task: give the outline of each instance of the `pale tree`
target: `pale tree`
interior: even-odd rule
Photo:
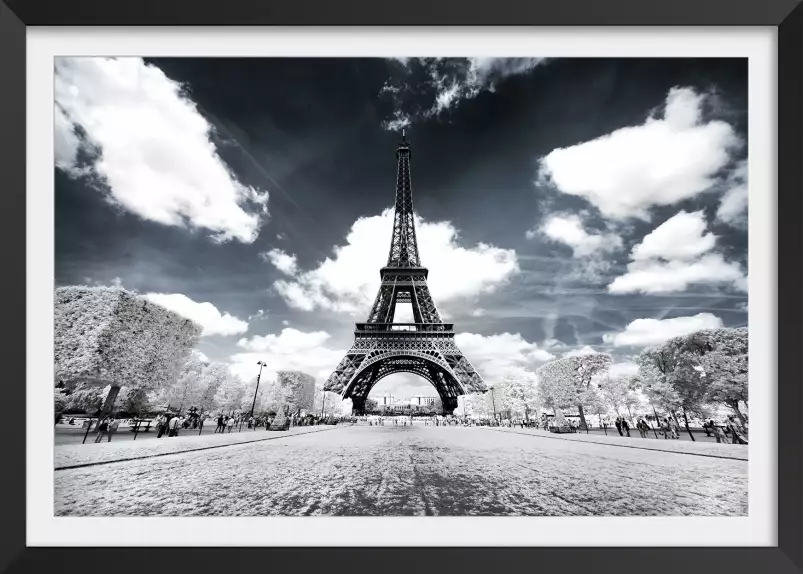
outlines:
[[[214,398],[214,404],[217,410],[224,414],[227,413],[231,415],[235,412],[240,410],[246,395],[246,390],[244,382],[238,377],[227,370],[218,388]]]
[[[649,399],[662,405],[669,411],[674,420],[678,422],[677,411],[682,410],[685,427],[691,439],[695,440],[688,423],[687,411],[698,412],[705,399],[705,388],[699,371],[677,350],[679,338],[675,338],[661,345],[645,348],[636,359],[643,390]]]
[[[325,418],[332,415],[338,402],[341,400],[340,394],[324,390],[322,385],[316,385],[312,411],[322,418]]]
[[[537,391],[537,376],[531,372],[523,373],[510,373],[505,375],[496,387],[500,392],[503,408],[513,412],[519,415],[523,415],[525,420],[529,422],[531,413],[537,413],[539,403]]]
[[[600,427],[604,429],[603,416],[607,416],[609,409],[609,404],[604,397],[601,389],[595,388],[591,385],[587,390],[583,398],[583,403],[588,408],[588,412],[592,414],[597,415]],[[604,431],[607,435],[607,430]]]
[[[284,412],[285,407],[288,403],[290,398],[290,389],[283,386],[276,380],[267,380],[262,382],[263,394],[261,401],[262,407],[266,412],[275,414],[280,412]]]
[[[748,328],[722,328],[701,331],[688,335],[677,342],[678,349],[697,369],[708,397],[712,401],[724,404],[732,409],[744,425],[747,421],[746,416],[739,408],[740,401],[748,406]]]
[[[621,377],[613,378],[609,377],[597,381],[597,385],[602,399],[608,406],[612,408],[616,415],[620,417],[620,411],[626,410],[632,426],[636,426],[633,417],[633,410],[641,405],[640,401],[633,386],[630,377]]]
[[[56,424],[61,418],[61,416],[65,409],[67,405],[67,397],[64,391],[59,388],[54,388],[54,396],[55,418]]]
[[[117,288],[69,286],[55,289],[54,326],[54,351],[55,373],[59,379],[110,387],[100,414],[109,414],[122,386],[151,391],[171,385],[203,331],[201,326],[134,293]]]
[[[541,394],[544,406],[550,406],[547,400],[551,403],[552,408],[572,405],[578,408],[581,424],[585,429],[586,425],[583,403],[587,398],[590,385],[594,378],[605,373],[612,362],[610,355],[601,353],[594,353],[586,355],[561,358],[544,365],[537,371],[540,382],[539,389],[546,381],[547,387]]]
[[[226,364],[215,362],[211,362],[204,365],[201,371],[199,382],[199,386],[196,397],[196,401],[194,405],[198,410],[200,416],[210,413],[215,409],[216,403],[216,398],[221,387],[226,381],[235,378]]]
[[[315,386],[315,379],[311,375],[298,371],[279,371],[277,374],[277,383],[286,389],[286,394],[287,406],[290,413],[298,415],[303,410],[310,410],[313,405]]]
[[[458,407],[457,412],[468,418],[483,418],[488,417],[490,413],[490,409],[488,405],[490,402],[489,398],[490,392],[483,394],[470,394],[458,396]]]
[[[341,416],[348,416],[352,414],[353,410],[353,402],[351,398],[341,399],[337,404],[336,408],[336,412]]]
[[[173,382],[167,386],[157,395],[159,402],[177,407],[179,414],[186,408],[199,405],[203,388],[202,375],[206,364],[202,361],[197,353],[191,353],[188,359],[184,364]]]

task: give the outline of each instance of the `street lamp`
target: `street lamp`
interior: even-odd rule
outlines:
[[[253,417],[254,409],[261,375],[262,369],[267,364],[263,361],[258,361],[257,365],[260,365],[260,368],[256,383],[256,386],[250,414],[250,417]]]
[[[493,409],[494,413],[494,422],[496,422],[497,418],[495,406],[494,389],[493,385],[489,390],[491,391]]]

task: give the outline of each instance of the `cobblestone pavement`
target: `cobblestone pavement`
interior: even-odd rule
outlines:
[[[695,454],[646,450],[585,441],[553,440],[533,434],[501,432],[483,428],[353,426],[246,444],[235,444],[132,461],[55,471],[55,510],[57,515],[224,516],[275,515],[495,515],[519,516],[610,515],[747,515],[747,461],[715,458]]]

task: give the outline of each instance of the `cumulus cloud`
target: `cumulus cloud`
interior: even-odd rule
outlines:
[[[726,183],[727,188],[721,199],[716,215],[718,220],[736,227],[745,227],[747,222],[748,194],[747,171],[747,163],[745,161],[740,163],[737,167],[730,175]]]
[[[330,338],[330,334],[324,331],[305,332],[290,328],[284,328],[281,333],[240,339],[236,345],[244,351],[231,356],[231,370],[245,380],[255,377],[257,360],[267,362],[263,375],[268,380],[275,378],[277,372],[283,370],[299,370],[314,376],[319,383],[328,377],[346,353],[346,349],[331,349],[325,345]]]
[[[638,365],[631,362],[624,362],[620,363],[612,363],[607,371],[610,378],[615,379],[638,374]]]
[[[730,125],[722,121],[703,121],[702,108],[705,96],[689,88],[672,88],[666,97],[662,119],[651,115],[640,125],[622,128],[596,139],[564,148],[554,149],[540,160],[539,177],[555,186],[560,192],[584,198],[597,207],[604,216],[619,220],[633,217],[650,220],[649,207],[668,205],[693,197],[712,188],[720,171],[731,161],[731,154],[741,143]]]
[[[598,351],[587,345],[586,346],[563,353],[563,358],[585,356],[589,355],[598,354]]]
[[[592,255],[599,252],[614,251],[622,247],[622,242],[620,237],[614,234],[604,233],[594,233],[586,230],[582,219],[576,215],[567,214],[550,216],[541,226],[538,231],[553,241],[562,243],[572,248],[575,257],[583,257]],[[528,239],[534,238],[537,232],[531,229],[526,235]]]
[[[202,336],[220,335],[225,336],[245,333],[248,329],[248,323],[228,313],[221,313],[216,306],[209,302],[196,302],[183,294],[175,293],[171,294],[163,293],[148,293],[143,296],[154,303],[160,305],[200,324],[203,328]]]
[[[270,263],[283,273],[293,276],[297,271],[297,261],[295,255],[289,255],[280,249],[276,248],[267,252],[261,253],[260,256],[263,260]]]
[[[510,76],[527,73],[546,60],[542,58],[391,58],[401,64],[403,73],[388,80],[379,92],[380,97],[391,99],[394,105],[393,115],[382,123],[383,128],[390,131],[399,131],[417,121],[438,116],[465,101],[473,98],[483,91],[493,91],[499,82]],[[428,102],[423,108],[419,104],[421,100]],[[415,100],[416,108],[411,105],[411,100]]]
[[[716,245],[716,236],[708,232],[702,211],[691,213],[681,211],[651,232],[638,244],[633,247],[626,273],[614,279],[608,286],[608,291],[615,294],[636,293],[657,294],[684,291],[691,285],[702,284],[727,284],[738,290],[747,291],[747,279],[738,263],[726,261],[722,255],[711,251]]]
[[[386,264],[393,223],[393,209],[386,209],[381,215],[359,218],[353,225],[346,238],[346,244],[335,247],[333,256],[327,258],[314,269],[307,271],[297,271],[292,279],[275,281],[274,287],[291,307],[307,311],[322,309],[353,314],[368,314],[379,287],[380,279],[377,270]],[[428,222],[416,216],[416,234],[423,263],[432,269],[428,281],[429,288],[436,303],[492,292],[519,271],[515,250],[503,249],[481,243],[469,249],[458,245],[458,232],[450,222]]]
[[[636,262],[629,264],[627,273],[616,278],[608,287],[608,291],[615,294],[636,293],[655,294],[685,291],[690,285],[703,284],[726,283],[741,291],[747,291],[747,279],[737,263],[725,261],[721,254],[709,254],[694,262],[676,261],[665,262],[651,261],[644,263]]]
[[[532,371],[545,362],[556,357],[552,354],[534,343],[527,342],[519,333],[514,334],[506,333],[485,336],[471,333],[458,333],[455,337],[455,342],[466,357],[480,374],[488,385],[493,385],[507,374],[518,374],[523,375],[525,371]]]
[[[660,344],[672,338],[686,335],[700,330],[707,329],[721,328],[724,324],[720,318],[710,313],[700,313],[693,316],[679,317],[660,320],[647,318],[634,320],[625,327],[624,331],[616,333],[608,333],[602,336],[604,341],[617,347],[626,346],[646,346]]]
[[[81,173],[90,173],[102,183],[111,202],[144,219],[165,225],[206,230],[212,239],[219,242],[234,240],[250,243],[256,239],[262,221],[267,215],[268,194],[240,183],[220,157],[211,137],[213,128],[187,96],[180,84],[168,78],[159,68],[147,64],[140,58],[65,57],[56,59],[55,72],[55,165],[74,176],[82,168],[77,164],[79,148],[88,150],[92,168]]]
[[[642,242],[634,247],[632,251],[632,260],[641,261],[657,258],[662,258],[666,260],[686,260],[695,258],[713,249],[716,242],[716,236],[707,232],[707,225],[703,211],[689,213],[681,211],[656,228],[643,238]]]

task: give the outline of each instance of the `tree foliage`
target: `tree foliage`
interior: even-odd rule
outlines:
[[[277,374],[277,382],[289,411],[298,413],[302,410],[311,410],[313,405],[315,390],[315,380],[311,375],[298,371],[279,371]]]
[[[638,358],[639,373],[645,393],[652,400],[672,410],[682,408],[688,411],[700,413],[704,412],[708,403],[720,403],[731,407],[743,421],[745,416],[739,409],[739,402],[748,403],[748,328],[724,328],[699,331],[686,336],[673,338],[661,345],[645,349]]]
[[[537,372],[539,379],[539,396],[543,405],[554,409],[574,406],[578,408],[582,425],[586,424],[583,405],[596,400],[595,391],[591,387],[591,383],[594,377],[604,374],[610,365],[611,361],[610,355],[599,353],[572,357],[566,357],[552,361],[539,368]]]
[[[171,384],[200,336],[202,329],[198,324],[130,292],[117,288],[70,286],[57,288],[55,292],[54,358],[56,376],[61,379],[80,379],[105,381],[115,385],[152,390]]]

